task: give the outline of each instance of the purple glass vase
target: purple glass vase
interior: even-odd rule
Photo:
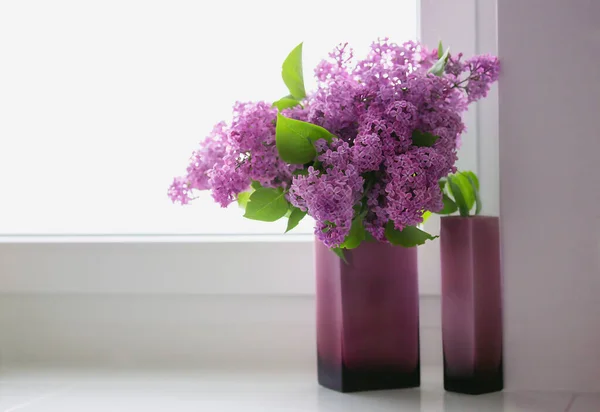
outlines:
[[[358,248],[344,252],[348,263],[345,263],[325,246],[316,240],[317,327],[318,380],[322,386],[341,392],[349,392],[416,387],[420,385],[419,340],[419,315],[417,257],[416,247],[408,249],[378,242],[363,242]]]
[[[503,390],[502,331],[502,304],[499,232],[499,219],[495,217],[476,216],[472,217],[460,217],[442,217],[441,223],[442,305],[442,331],[444,362],[444,388],[448,391],[470,394],[480,394]]]

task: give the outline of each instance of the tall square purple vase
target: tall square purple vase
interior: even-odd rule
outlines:
[[[453,217],[441,218],[442,306],[442,331],[444,366],[444,388],[448,391],[469,394],[481,394],[503,390],[502,329],[502,289],[499,234],[499,219],[495,217],[476,216],[470,217]]]
[[[416,247],[408,249],[381,243],[362,243],[358,248],[346,251],[347,264],[320,242],[316,240],[317,331],[318,379],[321,386],[341,392],[349,392],[416,387],[420,385],[419,340],[419,315],[417,257]]]

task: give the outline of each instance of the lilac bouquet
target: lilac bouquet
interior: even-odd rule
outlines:
[[[366,59],[356,61],[347,45],[338,46],[316,69],[317,90],[309,94],[305,92],[302,68],[302,43],[293,50],[282,65],[282,77],[291,94],[274,103],[262,102],[236,103],[231,124],[219,123],[193,154],[185,176],[176,178],[169,189],[169,195],[173,201],[185,204],[191,201],[195,190],[210,190],[214,199],[224,207],[237,200],[245,209],[245,218],[271,222],[287,216],[289,232],[307,214],[315,218],[315,236],[343,258],[343,249],[355,248],[363,241],[387,242],[407,247],[418,245],[435,237],[417,228],[426,213],[442,211],[451,201],[438,184],[456,170],[455,165],[461,134],[466,129],[460,117],[470,103],[486,96],[491,84],[498,79],[499,65],[496,57],[485,55],[462,60],[462,54],[452,55],[440,45],[437,50],[429,50],[415,41],[397,45],[385,39],[373,43]]]

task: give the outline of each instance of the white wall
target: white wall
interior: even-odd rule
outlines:
[[[595,0],[498,0],[498,35],[499,53],[503,66],[500,84],[499,132],[500,138],[501,215],[505,288],[505,361],[507,389],[561,389],[577,391],[600,391],[600,174],[599,169],[600,137],[600,2]]]
[[[213,295],[169,293],[124,294],[107,293],[71,293],[29,294],[0,294],[0,367],[5,368],[36,367],[175,368],[233,370],[297,369],[314,370],[316,366],[314,296],[240,295]],[[422,297],[420,302],[421,366],[439,366],[442,362],[440,297]]]

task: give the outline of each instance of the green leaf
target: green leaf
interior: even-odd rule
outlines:
[[[449,58],[449,53],[450,49],[448,47],[441,56],[440,55],[438,61],[427,71],[437,76],[442,76],[444,72],[445,68],[446,65]],[[439,54],[439,49],[438,51],[438,56]]]
[[[440,137],[432,134],[433,133],[418,131],[420,130],[414,130],[412,134],[412,145],[419,147],[432,147],[439,138]]]
[[[286,199],[283,189],[267,188],[260,187],[252,193],[246,206],[246,212],[243,216],[249,219],[270,222],[278,220],[286,214],[289,208],[289,204]]]
[[[456,176],[448,177],[448,183],[449,189],[452,195],[457,206],[461,216],[465,217],[469,216],[470,209],[468,206],[462,191],[462,187],[456,182]]]
[[[436,214],[444,215],[448,215],[453,213],[457,211],[458,207],[455,202],[451,199],[445,194],[443,194],[443,202],[444,206],[442,210],[441,210]]]
[[[297,47],[292,50],[285,60],[282,66],[282,78],[290,93],[296,100],[300,100],[306,97],[303,77],[302,58],[302,51],[303,43],[300,43]]]
[[[401,231],[396,229],[393,221],[390,220],[386,225],[385,230],[385,235],[387,240],[394,245],[397,245],[405,247],[412,247],[424,244],[428,240],[433,240],[439,236],[434,236],[413,226],[407,226]]]
[[[479,180],[477,176],[474,172],[470,171],[465,171],[460,173],[466,176],[466,177],[471,179],[473,182],[474,186],[476,190],[479,190],[480,188]]]
[[[297,100],[290,96],[287,96],[273,103],[273,106],[277,108],[280,111],[300,105],[300,101]]]
[[[453,176],[453,180],[460,188],[465,201],[469,211],[472,209],[475,203],[475,196],[474,189],[468,178],[464,174],[459,172]]]
[[[338,247],[339,248],[331,248],[330,250],[338,256],[343,262],[347,264],[348,262],[346,259],[344,252],[344,250]]]
[[[482,208],[482,204],[479,191],[479,181],[475,173],[470,171],[467,171],[462,174],[467,177],[472,187],[475,198],[475,205],[476,209],[475,211],[475,215],[479,215]]]
[[[255,190],[256,190],[262,187],[261,183],[257,181],[252,181],[251,184],[251,188]]]
[[[309,174],[308,169],[298,169],[292,172],[293,177],[294,176],[302,175],[305,176]]]
[[[443,49],[442,41],[440,41],[438,45],[438,59],[439,59],[443,56],[444,52],[444,47]]]
[[[290,216],[289,216],[287,228],[285,232],[286,233],[288,232],[297,226],[302,219],[306,216],[307,212],[301,210],[301,209],[294,207],[292,207]]]
[[[357,248],[366,237],[365,231],[361,217],[357,217],[353,219],[351,227],[349,233],[344,240],[344,242],[339,247],[347,249],[352,249]]]
[[[325,139],[330,143],[333,136],[330,132],[323,128],[314,124],[284,117],[278,113],[276,128],[276,145],[279,153],[279,157],[285,162],[293,164],[305,164],[310,162],[316,157],[316,151],[314,147],[314,142],[320,139]]]
[[[245,209],[251,195],[253,191],[252,190],[250,191],[242,192],[237,195],[237,202],[239,206],[243,209]]]
[[[369,231],[365,231],[365,237],[364,241],[367,242],[377,242],[377,240]]]
[[[482,204],[480,195],[479,190],[474,190],[475,198],[475,207],[476,207],[475,211],[475,215],[479,215],[481,212],[482,208]]]
[[[441,178],[438,183],[441,191],[443,193],[445,193],[445,189],[447,184],[447,180],[445,178]]]
[[[425,211],[422,216],[423,219],[422,224],[423,224],[431,217],[432,213],[431,211]]]

